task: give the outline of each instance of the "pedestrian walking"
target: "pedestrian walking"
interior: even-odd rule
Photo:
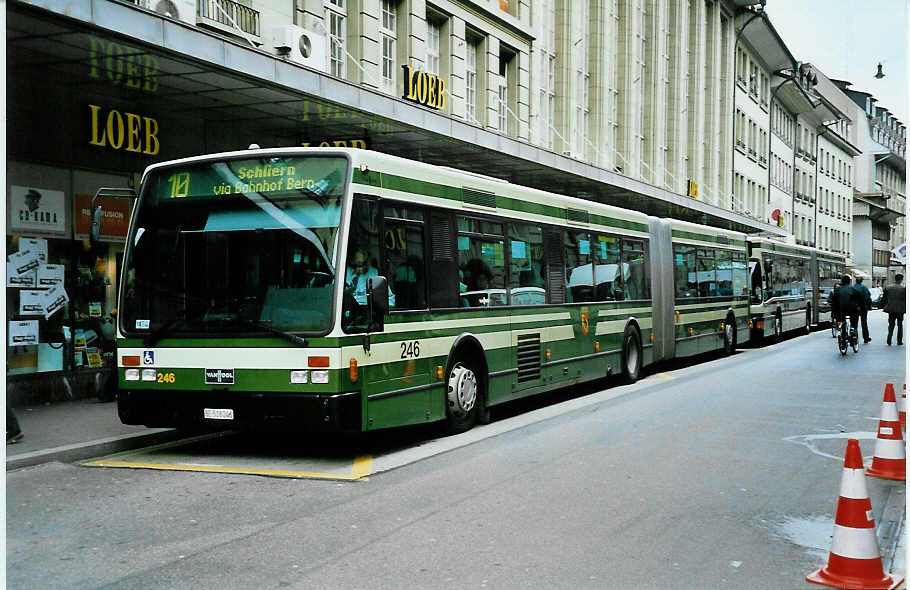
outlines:
[[[862,330],[862,334],[864,343],[870,343],[871,339],[869,334],[867,314],[872,307],[871,292],[862,284],[863,280],[863,276],[856,276],[854,289],[858,292],[862,301],[860,308],[859,314]]]
[[[883,309],[888,315],[888,333],[886,343],[890,346],[892,343],[892,334],[897,323],[897,345],[903,345],[903,320],[906,309],[906,287],[902,285],[903,275],[898,273],[895,277],[895,283],[886,287],[883,296]]]
[[[11,444],[18,443],[23,438],[23,434],[17,418],[11,407],[7,403],[6,426],[7,444]]]

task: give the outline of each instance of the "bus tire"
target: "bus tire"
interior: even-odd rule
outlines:
[[[458,357],[449,368],[446,385],[446,415],[445,430],[447,434],[457,434],[471,429],[477,420],[483,400],[482,382],[473,363]]]
[[[623,335],[622,354],[622,371],[623,379],[628,383],[635,383],[639,377],[642,365],[642,350],[640,337],[637,330],[631,326],[627,326]]]
[[[807,306],[806,311],[806,319],[805,334],[811,334],[812,316],[811,306]]]
[[[735,353],[737,342],[737,330],[734,316],[731,315],[727,317],[724,327],[724,355],[729,356]]]

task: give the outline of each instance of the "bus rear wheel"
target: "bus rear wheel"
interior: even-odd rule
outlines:
[[[470,364],[457,360],[449,371],[446,387],[446,433],[455,434],[469,430],[476,422],[480,404],[482,403],[481,386],[476,372]]]
[[[627,327],[623,335],[622,358],[622,372],[624,380],[628,383],[634,383],[638,380],[642,364],[642,354],[640,338],[637,331],[631,327]]]

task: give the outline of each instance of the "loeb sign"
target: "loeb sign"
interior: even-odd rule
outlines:
[[[415,71],[408,65],[401,65],[404,71],[405,91],[402,98],[439,110],[446,109],[446,80],[435,75],[424,71]]]

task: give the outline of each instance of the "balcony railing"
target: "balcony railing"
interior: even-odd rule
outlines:
[[[236,31],[235,26],[245,33],[258,38],[260,37],[260,12],[231,0],[197,0],[197,14],[209,24],[215,25],[220,29],[229,32]]]

